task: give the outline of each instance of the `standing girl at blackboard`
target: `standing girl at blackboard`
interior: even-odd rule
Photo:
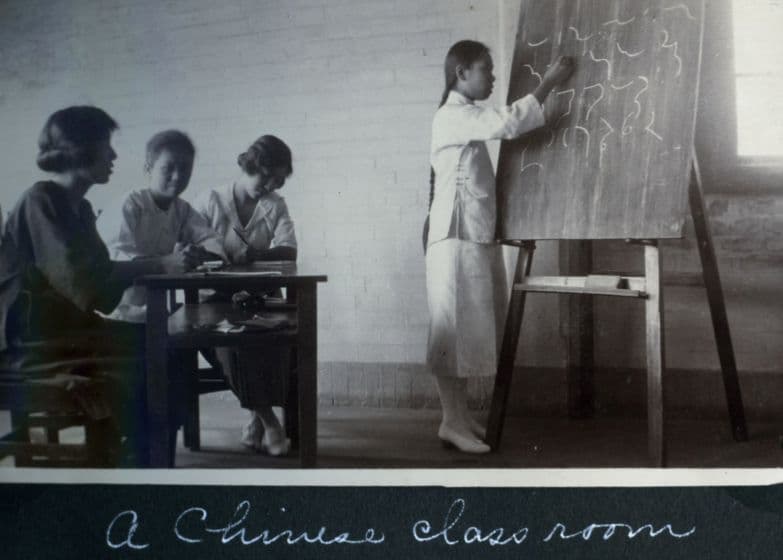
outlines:
[[[465,40],[454,44],[448,52],[445,62],[445,88],[440,107],[434,116],[430,159],[432,167],[429,226],[425,233],[427,287],[430,322],[427,363],[436,380],[444,415],[437,435],[442,441],[468,453],[486,453],[490,448],[482,440],[485,429],[470,416],[467,406],[467,377],[494,375],[507,298],[506,283],[501,248],[495,241],[496,194],[494,173],[485,140],[510,139],[543,125],[545,120],[541,104],[553,87],[569,77],[574,66],[571,58],[561,57],[549,68],[537,89],[508,106],[497,109],[478,106],[473,102],[488,99],[494,82],[492,61],[487,47],[479,42]]]

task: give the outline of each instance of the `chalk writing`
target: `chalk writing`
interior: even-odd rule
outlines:
[[[589,157],[589,152],[591,136],[589,131],[585,128],[577,125],[574,128],[575,131],[579,131],[584,133],[585,134],[587,139],[585,148],[586,152],[585,153],[586,157]]]
[[[520,172],[520,174],[527,170],[528,168],[533,167],[538,167],[539,169],[543,169],[543,165],[537,162],[533,162],[526,164],[522,165]]]
[[[632,80],[627,83],[621,86],[618,86],[614,84],[610,84],[612,88],[618,91],[621,90],[625,89],[630,86],[634,83],[634,80]]]
[[[604,88],[602,84],[598,83],[587,86],[583,90],[583,92],[593,88],[600,88],[600,96],[589,106],[585,115],[585,120],[589,120],[590,114],[595,106],[604,98]]]
[[[655,110],[651,111],[651,119],[650,121],[645,128],[645,132],[646,131],[655,137],[660,141],[664,140],[663,139],[662,137],[651,128],[654,123],[655,119]]]
[[[609,130],[600,138],[599,143],[599,169],[602,167],[604,154],[605,150],[607,149],[606,138],[616,131],[607,120],[602,117],[600,119],[601,123],[605,125]]]
[[[629,57],[630,58],[634,58],[638,56],[639,56],[645,52],[645,48],[640,51],[634,52],[633,53],[628,51],[624,49],[620,46],[619,42],[615,42],[618,51],[622,54]]]
[[[538,79],[539,84],[541,84],[543,80],[541,74],[535,71],[535,69],[529,64],[524,64],[523,67],[524,68],[528,69],[531,73],[532,75]]]
[[[592,50],[590,50],[589,53],[591,59],[595,62],[604,62],[607,67],[607,76],[611,81],[612,75],[612,69],[611,62],[606,58],[597,58],[594,54]]]
[[[687,5],[682,4],[678,4],[680,5],[670,6],[662,9],[664,10],[662,11],[681,10],[685,11],[687,17],[692,20],[696,21],[697,19],[691,12]]]
[[[547,147],[550,147],[554,141],[556,136],[556,134],[553,129],[551,129],[551,128],[547,130],[547,132],[550,136],[549,140],[546,144]]]
[[[595,35],[591,34],[581,38],[579,32],[575,27],[571,26],[568,28],[574,33],[576,40],[582,42],[583,48],[582,53],[583,57],[587,51],[587,41]]]
[[[584,156],[600,169],[617,162],[615,151],[636,150],[634,142],[612,142],[612,136],[624,137],[634,134],[651,136],[659,142],[664,142],[671,125],[662,119],[660,108],[655,106],[656,90],[663,82],[661,77],[679,77],[683,72],[683,38],[679,41],[658,17],[662,14],[659,8],[644,7],[628,13],[609,12],[599,19],[589,18],[581,24],[577,16],[562,22],[562,27],[550,37],[526,42],[531,48],[542,47],[543,59],[551,60],[551,54],[562,42],[566,50],[582,57],[583,61],[577,63],[577,73],[584,67],[588,76],[586,85],[551,91],[550,100],[566,96],[567,100],[547,103],[549,126],[539,134],[532,136],[522,151],[522,159],[518,168],[520,173],[534,169],[538,173],[559,173],[559,167],[546,165],[550,159],[559,160],[561,149],[581,149],[584,136]],[[676,1],[661,10],[682,19],[697,20],[689,5]],[[537,86],[542,83],[545,64],[535,64],[529,59],[521,66],[534,77]],[[650,24],[653,28],[654,45],[638,44],[640,36],[635,27]],[[668,59],[672,61],[662,76],[660,61]],[[545,155],[548,148],[554,148],[553,155]],[[655,62],[657,71],[649,66]],[[592,140],[598,141],[597,149]]]
[[[664,39],[661,46],[662,48],[673,49],[672,54],[677,62],[678,66],[675,76],[680,76],[682,68],[682,60],[678,53],[678,42],[676,41],[670,44],[668,42],[669,38],[669,34],[667,30],[663,28]]]
[[[629,20],[622,21],[617,18],[602,23],[602,26],[606,26],[614,24],[616,24],[619,26],[624,26],[629,24],[635,21],[636,17],[634,16],[628,19]]]
[[[571,89],[560,91],[556,95],[570,94],[570,95],[566,112],[559,116],[552,128],[558,128],[560,122],[570,114],[572,109],[572,104],[575,97],[575,89],[571,88]]]
[[[639,99],[641,95],[645,93],[649,87],[649,80],[644,76],[638,76],[638,79],[642,81],[644,86],[640,91],[638,91],[634,97],[634,103],[636,106],[636,110],[630,113],[624,118],[621,130],[622,135],[625,136],[631,133],[633,129],[627,122],[631,119],[638,119],[642,111],[642,106]]]

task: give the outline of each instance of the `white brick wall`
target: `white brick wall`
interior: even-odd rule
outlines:
[[[119,156],[110,185],[94,187],[88,195],[98,209],[145,183],[141,168],[145,141],[164,127],[179,127],[192,135],[199,153],[186,199],[237,176],[236,155],[261,133],[279,134],[293,149],[295,172],[283,190],[297,227],[301,261],[313,263],[330,277],[319,293],[320,357],[323,361],[423,362],[426,339],[426,305],[420,235],[428,198],[428,153],[430,121],[441,94],[443,57],[450,44],[462,38],[477,38],[497,48],[499,0],[322,0],[248,1],[176,0],[164,2],[141,0],[8,0],[0,8],[0,126],[5,146],[0,155],[6,185],[0,194],[0,204],[8,211],[22,190],[40,176],[34,165],[36,138],[46,116],[60,107],[87,102],[106,109],[122,126],[114,141]]]

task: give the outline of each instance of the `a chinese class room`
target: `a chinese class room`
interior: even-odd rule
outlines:
[[[4,184],[0,192],[0,471],[38,467],[121,469],[291,469],[368,468],[421,469],[767,468],[783,466],[783,72],[776,55],[783,47],[783,4],[766,0],[285,0],[4,0],[0,6],[0,162]]]

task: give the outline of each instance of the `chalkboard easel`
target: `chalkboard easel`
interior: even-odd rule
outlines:
[[[519,251],[489,416],[486,441],[494,451],[499,448],[513,372],[526,295],[531,292],[632,298],[644,302],[646,319],[648,449],[651,465],[657,467],[666,466],[663,402],[663,375],[665,367],[663,324],[663,286],[659,242],[655,240],[626,240],[643,247],[645,268],[643,275],[587,274],[580,276],[531,276],[530,272],[535,245],[534,241],[505,242],[519,247]],[[733,436],[736,441],[746,441],[748,436],[740,387],[716,257],[707,219],[698,164],[694,155],[689,188],[689,202],[702,268],[702,281],[706,290],[719,357]],[[569,406],[572,410],[589,408],[592,379],[577,376],[592,369],[592,363],[582,363],[579,368],[569,372]],[[582,318],[582,328],[587,327],[592,335],[591,319]]]
[[[693,151],[705,8],[704,0],[592,0],[586,3],[569,0],[522,0],[512,64],[509,92],[509,103],[540,84],[547,67],[563,53],[576,58],[576,73],[550,93],[544,105],[547,126],[501,145],[497,176],[497,239],[520,248],[495,385],[487,437],[490,447],[498,448],[527,292],[623,297],[645,302],[646,312],[647,381],[649,453],[655,467],[665,464],[663,429],[663,302],[659,240],[682,237],[688,205],[693,218],[730,412],[733,436],[740,441],[747,438],[741,395],[716,260],[705,213],[700,176]],[[643,248],[645,269],[642,275],[592,274],[587,262],[580,276],[529,276],[535,241],[546,239],[588,247],[594,239],[624,239]],[[589,307],[583,304],[583,312],[572,313],[566,318],[575,325],[569,351],[581,367],[569,367],[570,410],[589,409],[592,324]]]

